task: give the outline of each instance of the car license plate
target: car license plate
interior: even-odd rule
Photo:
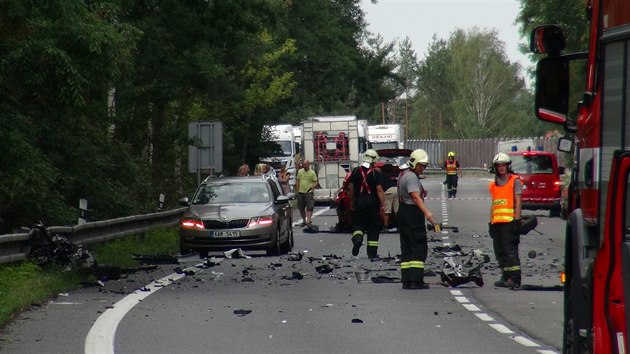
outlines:
[[[241,235],[239,231],[210,231],[210,236],[214,238],[237,238]]]

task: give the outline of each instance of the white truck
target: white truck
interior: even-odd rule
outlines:
[[[528,151],[528,147],[531,150],[536,150],[536,146],[533,139],[521,139],[517,140],[512,140],[502,141],[498,142],[497,147],[497,152],[507,153],[515,151]]]
[[[264,126],[268,134],[265,140],[273,147],[271,154],[264,156],[260,156],[259,159],[261,162],[268,163],[277,171],[279,171],[280,167],[284,165],[291,178],[288,185],[292,186],[295,185],[296,170],[294,157],[299,151],[295,141],[294,128],[291,124],[287,124],[283,125],[278,125]]]
[[[376,150],[385,149],[400,149],[404,148],[402,124],[384,124],[382,125],[374,125],[368,126],[368,139],[371,144],[372,149]]]
[[[342,185],[347,174],[351,172],[354,167],[358,166],[360,155],[366,148],[366,144],[360,144],[359,131],[362,124],[366,125],[365,121],[357,120],[355,116],[329,116],[325,117],[309,117],[302,123],[302,142],[303,160],[311,160],[311,168],[317,173],[320,187],[314,190],[315,201],[319,203],[326,202],[333,202],[336,193]]]

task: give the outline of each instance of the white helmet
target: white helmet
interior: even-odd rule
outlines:
[[[425,166],[429,164],[429,161],[427,153],[422,149],[416,149],[410,154],[410,158],[408,162],[409,167],[413,169],[419,163]]]
[[[505,163],[510,164],[511,162],[511,158],[506,154],[501,152],[501,153],[496,154],[493,159],[493,165],[500,163]]]
[[[378,153],[374,150],[373,149],[369,149],[365,151],[363,159],[363,162],[372,163],[376,162],[376,161],[379,157]]]

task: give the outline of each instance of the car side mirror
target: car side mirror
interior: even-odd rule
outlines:
[[[190,204],[188,197],[184,197],[180,199],[179,198],[178,204],[181,206],[189,206]]]

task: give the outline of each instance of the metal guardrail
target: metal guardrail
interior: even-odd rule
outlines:
[[[52,234],[62,234],[74,243],[87,245],[106,241],[125,236],[143,233],[155,227],[166,227],[173,226],[178,224],[182,215],[187,208],[183,207],[177,209],[147,214],[124,217],[113,219],[93,222],[72,226],[52,226],[46,229]],[[11,234],[0,235],[0,264],[16,262],[23,260],[27,257],[30,249],[29,232],[25,233]]]

